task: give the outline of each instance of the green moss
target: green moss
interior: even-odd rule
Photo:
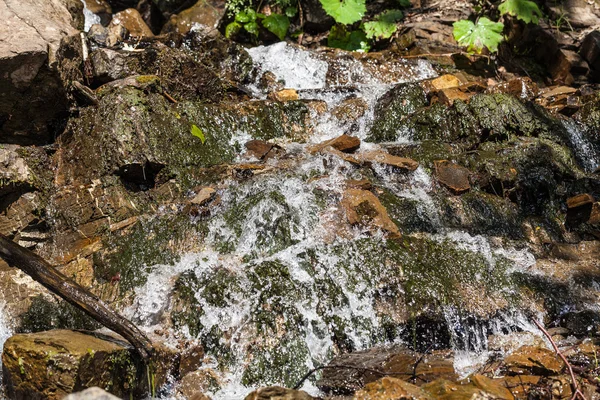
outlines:
[[[133,227],[127,235],[114,234],[106,238],[104,248],[110,250],[94,253],[94,272],[96,279],[108,281],[119,272],[121,278],[119,282],[121,294],[125,295],[132,289],[144,284],[151,266],[159,264],[172,264],[178,260],[178,256],[170,243],[179,241],[184,239],[187,232],[193,231],[193,227],[188,216],[184,214],[180,214],[175,217],[171,214],[147,220],[142,220]]]
[[[17,330],[18,332],[29,333],[44,331],[55,329],[71,329],[94,330],[102,326],[85,313],[66,302],[62,301],[51,301],[41,295],[37,295],[33,300],[27,311],[21,315],[21,320],[20,325]]]

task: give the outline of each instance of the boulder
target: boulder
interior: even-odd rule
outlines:
[[[176,32],[184,35],[188,33],[192,28],[207,31],[215,30],[225,13],[225,1],[221,0],[198,0],[195,5],[175,15],[172,15],[167,23],[162,27],[162,33]]]
[[[102,25],[107,26],[112,18],[112,8],[110,4],[105,0],[84,0],[87,9],[92,13],[98,16]]]
[[[268,156],[270,152],[276,146],[273,144],[262,140],[258,140],[254,139],[245,143],[246,151],[247,149],[247,154],[258,159],[263,159]]]
[[[367,190],[355,189],[350,188],[345,191],[342,198],[341,204],[345,211],[348,221],[352,225],[364,225],[373,228],[383,230],[389,238],[397,238],[401,237],[400,231],[393,221],[389,217],[385,208],[374,194]]]
[[[64,400],[120,400],[119,398],[113,395],[98,387],[92,387],[77,393],[73,393],[64,398]]]
[[[3,72],[0,81],[0,138],[3,142],[28,144],[33,143],[47,143],[53,140],[55,134],[60,133],[59,122],[67,113],[67,97],[57,69],[57,54],[61,40],[66,36],[76,34],[77,30],[72,26],[73,18],[61,0],[7,0],[0,3],[0,17],[3,21],[0,45],[0,68]]]
[[[281,102],[298,100],[299,97],[297,91],[294,89],[282,89],[282,90],[269,93],[267,97],[272,100],[281,101]]]
[[[39,333],[14,335],[5,342],[2,357],[3,379],[9,398],[17,400],[39,398],[58,400],[73,392],[94,386],[108,387],[114,395],[123,398],[132,395],[139,396],[147,390],[144,386],[147,382],[145,369],[126,342],[105,335],[95,334],[95,335],[66,330],[54,330]]]

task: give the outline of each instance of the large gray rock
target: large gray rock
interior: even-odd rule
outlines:
[[[63,400],[120,400],[119,398],[107,392],[100,388],[96,387],[93,387],[77,393],[70,394]]]
[[[17,143],[42,143],[50,141],[52,137],[52,125],[67,108],[65,92],[56,72],[57,59],[56,55],[62,38],[66,36],[76,34],[77,30],[73,26],[73,17],[62,0],[5,0],[0,3],[0,19],[4,22],[0,28],[0,35],[3,39],[0,43],[0,96],[0,141]]]

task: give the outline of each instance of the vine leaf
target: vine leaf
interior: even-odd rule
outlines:
[[[369,50],[368,40],[364,32],[359,30],[349,31],[342,25],[334,25],[330,31],[328,38],[328,47],[338,48],[350,51],[361,51],[365,52]]]
[[[206,140],[205,136],[203,132],[199,127],[194,124],[192,124],[191,129],[191,134],[194,136],[199,138],[202,144],[204,144]]]
[[[362,18],[366,12],[365,0],[320,0],[321,4],[328,15],[334,18],[337,23],[344,24],[351,24],[362,19]]]
[[[466,20],[462,20],[458,21],[453,24],[453,35],[459,45],[467,47],[467,51],[481,53],[484,47],[488,48],[490,52],[496,52],[498,48],[499,43],[503,40],[502,31],[505,26],[501,23],[492,21],[487,18],[481,17],[475,25],[472,21]]]
[[[367,38],[386,39],[391,37],[397,29],[397,22],[401,20],[404,16],[401,10],[393,10],[386,11],[378,16],[375,21],[365,22],[363,26]]]
[[[265,28],[277,36],[280,40],[284,40],[290,25],[290,22],[288,17],[284,15],[278,14],[273,13],[263,19],[262,24]]]
[[[535,2],[528,0],[506,0],[501,4],[499,5],[498,9],[503,15],[508,14],[514,16],[518,19],[522,20],[527,23],[531,23],[538,24],[540,16],[542,18],[542,13],[538,6]]]

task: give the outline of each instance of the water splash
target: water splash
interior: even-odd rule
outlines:
[[[587,172],[592,172],[600,166],[600,155],[592,142],[586,137],[584,128],[577,122],[571,119],[563,120],[562,122],[569,136],[570,144],[576,158]]]
[[[84,26],[84,32],[88,32],[92,25],[97,24],[101,24],[101,20],[100,16],[97,15],[92,12],[87,6],[87,4],[85,0],[81,0],[82,5],[83,4]]]

